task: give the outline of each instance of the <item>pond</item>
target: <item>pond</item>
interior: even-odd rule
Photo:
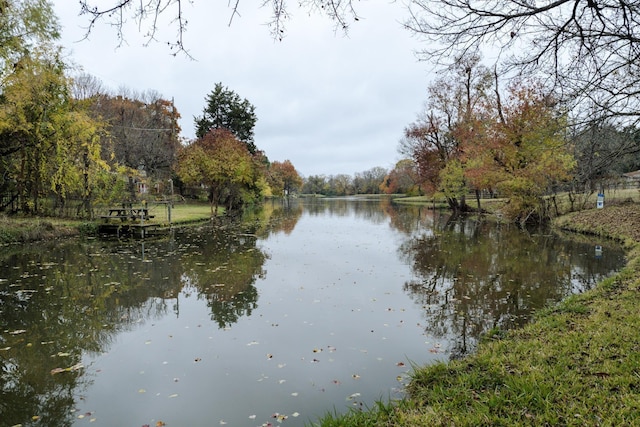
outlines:
[[[528,321],[536,310],[591,287],[624,264],[624,252],[617,244],[592,238],[560,235],[545,230],[523,231],[511,225],[471,220],[452,220],[447,213],[414,206],[398,206],[384,200],[347,199],[272,203],[241,220],[177,229],[168,235],[146,240],[76,239],[2,248],[0,262],[0,426],[38,426],[247,426],[311,424],[327,413],[373,406],[377,400],[400,398],[412,364],[422,365],[472,353],[481,334],[493,328],[514,328]]]

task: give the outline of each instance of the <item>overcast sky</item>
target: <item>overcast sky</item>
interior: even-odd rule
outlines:
[[[240,15],[228,26],[231,11],[224,1],[195,0],[192,6],[183,0],[188,26],[184,42],[195,61],[181,55],[171,56],[165,42],[174,40],[176,29],[165,24],[172,16],[166,15],[156,42],[144,48],[145,40],[132,22],[125,31],[126,45],[119,47],[115,29],[105,24],[99,25],[86,41],[81,41],[88,17],[79,15],[79,3],[66,0],[55,0],[55,8],[62,25],[62,43],[68,51],[69,58],[114,91],[123,86],[136,91],[155,90],[168,99],[173,98],[181,116],[182,135],[190,140],[195,135],[193,117],[201,114],[205,104],[205,96],[220,82],[254,105],[258,119],[255,130],[255,144],[273,161],[290,160],[302,176],[318,175],[353,174],[378,166],[390,169],[399,158],[397,147],[405,126],[414,121],[426,98],[426,88],[432,75],[430,66],[417,60],[413,52],[419,48],[418,42],[401,26],[405,12],[400,3],[374,2],[356,2],[361,20],[352,25],[347,36],[335,32],[333,23],[324,17],[310,16],[304,11],[292,9],[293,18],[287,25],[286,38],[280,42],[274,41],[265,23],[269,21],[269,9],[256,7],[256,2],[245,0],[240,2]]]

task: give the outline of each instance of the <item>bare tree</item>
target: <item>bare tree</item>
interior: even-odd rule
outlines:
[[[193,0],[112,0],[108,1],[90,0],[80,0],[80,14],[89,18],[86,35],[87,37],[98,23],[102,21],[116,29],[118,39],[121,43],[125,41],[124,26],[128,19],[132,19],[137,23],[139,28],[146,28],[145,34],[149,42],[155,40],[159,27],[159,17],[168,15],[176,31],[175,41],[167,43],[174,55],[180,52],[188,54],[184,41],[184,37],[188,22],[184,6],[193,3]],[[347,30],[351,20],[359,20],[358,16],[352,4],[352,0],[298,0],[297,5],[311,13],[315,13],[326,16],[333,21],[338,29]],[[267,23],[274,38],[281,40],[284,36],[286,31],[285,26],[290,17],[288,3],[284,0],[262,0],[260,6],[271,8],[271,19]],[[240,0],[230,0],[228,4],[229,10],[229,26],[239,14]]]
[[[445,63],[451,58],[485,49],[493,49],[506,65],[526,75],[537,73],[548,76],[550,85],[570,107],[582,106],[585,118],[594,107],[607,116],[630,122],[640,120],[640,33],[640,3],[630,0],[437,0],[412,0],[409,7],[410,15],[405,24],[406,28],[425,38],[425,49],[421,51],[422,58]]]

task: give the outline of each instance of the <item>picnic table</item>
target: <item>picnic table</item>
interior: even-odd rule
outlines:
[[[118,207],[109,208],[109,215],[103,215],[102,217],[107,223],[111,219],[120,219],[121,221],[132,220],[148,220],[154,218],[154,216],[149,214],[149,209],[145,207],[136,208],[131,206],[124,206]]]

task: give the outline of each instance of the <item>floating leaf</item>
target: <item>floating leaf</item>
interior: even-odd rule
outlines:
[[[395,365],[399,367],[404,367],[405,365],[405,363],[403,362],[399,362]]]
[[[65,368],[55,368],[50,371],[52,375],[64,372],[75,372],[85,367],[82,364],[78,363],[78,364]]]
[[[156,422],[156,427],[163,427],[167,425],[164,422],[159,420],[159,421]]]

